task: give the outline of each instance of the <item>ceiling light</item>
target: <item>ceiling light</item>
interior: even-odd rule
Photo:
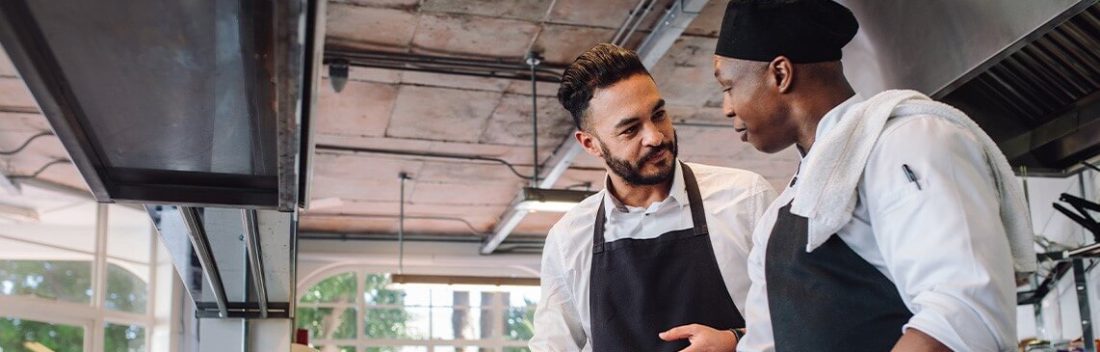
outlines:
[[[594,194],[596,192],[587,191],[560,189],[548,189],[528,187],[522,189],[515,204],[515,208],[530,211],[565,212],[571,209],[586,198]]]
[[[0,218],[5,218],[13,220],[17,222],[28,222],[37,223],[40,219],[38,211],[32,208],[14,205],[0,203]]]
[[[512,291],[527,290],[538,287],[540,283],[538,278],[491,277],[471,276],[414,275],[396,274],[390,276],[391,281],[386,288],[395,289],[424,288],[437,289],[446,289],[458,291]]]

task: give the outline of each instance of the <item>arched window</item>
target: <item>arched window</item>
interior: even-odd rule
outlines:
[[[526,343],[532,336],[533,315],[539,294],[539,287],[501,289],[496,287],[429,285],[392,285],[389,273],[379,273],[358,269],[348,269],[326,277],[307,289],[300,291],[295,323],[296,327],[309,330],[311,344],[323,352],[512,352],[528,351]]]
[[[61,199],[37,195],[40,190],[25,188],[24,195],[40,217],[37,221],[0,221],[0,351],[113,351],[132,352],[167,349],[170,323],[172,269],[166,253],[159,254],[157,236],[146,213],[139,208],[116,205],[101,205],[85,199]],[[164,338],[154,339],[154,330]],[[159,288],[161,300],[155,301]]]

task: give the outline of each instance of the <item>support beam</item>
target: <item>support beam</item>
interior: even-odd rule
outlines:
[[[652,69],[660,59],[666,54],[673,44],[682,34],[706,4],[708,0],[680,0],[675,2],[671,8],[667,10],[652,32],[645,38],[637,51],[640,58],[647,69]],[[567,170],[581,150],[581,147],[574,138],[567,138],[550,159],[549,165],[538,186],[542,188],[552,188],[563,173]],[[501,243],[505,240],[529,212],[516,209],[514,203],[502,216],[493,231],[493,235],[486,240],[480,250],[481,254],[485,255],[492,254]]]
[[[644,66],[650,69],[662,58],[705,6],[709,0],[678,0],[667,10],[650,35],[646,37],[637,50],[640,58]]]
[[[255,285],[257,300],[262,318],[268,318],[268,301],[264,268],[262,256],[260,248],[260,238],[257,220],[257,214],[255,209],[242,209],[242,220],[245,231],[245,242],[249,266],[253,285]]]

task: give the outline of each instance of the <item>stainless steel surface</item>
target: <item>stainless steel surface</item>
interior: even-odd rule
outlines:
[[[222,280],[221,273],[218,268],[210,247],[202,219],[200,219],[196,209],[189,207],[179,207],[179,213],[182,217],[183,224],[187,227],[187,233],[205,279],[211,290],[209,295],[213,296],[219,311],[219,317],[224,318],[228,316],[227,311],[227,297],[225,287]]]
[[[259,239],[259,249],[261,256],[264,270],[265,286],[270,306],[278,302],[294,302],[294,291],[296,263],[295,258],[296,252],[297,220],[298,212],[289,213],[270,210],[258,210],[256,216]]]
[[[943,100],[964,110],[994,138],[1013,164],[1047,172],[1060,171],[1064,175],[1077,168],[1079,162],[1100,154],[1100,6],[1091,1],[1082,3],[1092,6],[1065,14],[1067,18],[1054,21],[1045,32],[1036,32],[1035,36],[976,74],[970,81],[962,82],[952,91],[942,96]]]
[[[284,318],[292,316],[292,301],[296,271],[296,219],[296,213],[288,213],[271,210],[248,210],[225,208],[192,208],[163,205],[147,205],[147,209],[197,310],[197,315],[204,318]]]
[[[845,70],[857,91],[865,95],[888,89],[913,89],[929,94],[937,93],[987,62],[1037,29],[1082,2],[1078,0],[1006,0],[1000,1],[966,0],[888,1],[872,0],[837,0],[852,10],[860,23],[860,31],[844,51]]]
[[[315,131],[317,104],[318,89],[322,83],[324,40],[326,32],[326,26],[318,24],[326,23],[327,1],[312,0],[308,2],[308,7],[306,13],[306,38],[304,52],[306,53],[304,66],[307,70],[304,75],[306,87],[302,91],[302,109],[299,139],[300,144],[299,155],[300,159],[299,170],[299,190],[298,194],[299,206],[305,209],[309,208],[312,173],[312,162],[314,154],[315,141],[313,137]]]
[[[1075,259],[1073,262],[1073,271],[1075,292],[1077,297],[1078,309],[1080,316],[1082,333],[1086,352],[1096,352],[1096,345],[1093,343],[1094,339],[1093,322],[1091,318],[1091,312],[1089,300],[1087,271],[1083,263],[1084,259]]]
[[[79,110],[73,97],[66,93],[66,85],[57,61],[53,59],[40,31],[26,29],[34,27],[26,3],[21,1],[2,1],[0,7],[0,35],[0,39],[12,63],[16,65],[25,84],[34,94],[40,110],[45,116],[75,116],[84,113]],[[88,137],[84,131],[68,124],[52,124],[52,128],[68,152],[70,158],[77,167],[95,198],[101,200],[110,199],[103,180],[105,176],[104,171],[96,168],[97,162],[90,150],[85,150],[79,147],[88,141]]]
[[[0,40],[98,201],[130,201],[198,205],[230,205],[292,210],[298,203],[301,141],[300,130],[304,74],[305,0],[269,3],[246,0],[220,0],[208,2],[153,2],[129,0],[110,0],[92,3],[70,0],[44,2],[17,0],[0,3]]]
[[[262,257],[260,246],[260,241],[256,210],[252,209],[241,209],[243,226],[245,230],[245,242],[249,264],[252,285],[255,289],[256,298],[258,302],[262,318],[268,318],[268,301]]]
[[[994,2],[982,0],[906,2],[894,1],[842,0],[859,18],[862,30],[845,50],[846,72],[857,90],[866,97],[886,89],[904,88],[918,90],[958,107],[969,115],[996,141],[1014,166],[1028,166],[1033,175],[1066,175],[1078,168],[1076,163],[1100,155],[1100,8],[1095,0],[1007,1]]]

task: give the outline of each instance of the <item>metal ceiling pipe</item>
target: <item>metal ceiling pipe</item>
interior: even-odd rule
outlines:
[[[541,63],[539,68],[533,71],[526,62],[517,62],[500,59],[494,60],[462,58],[416,54],[410,54],[363,50],[364,51],[354,51],[342,49],[328,49],[325,53],[324,64],[330,64],[346,62],[349,66],[435,73],[444,74],[519,80],[528,80],[534,77],[538,82],[560,83],[560,74],[557,70],[564,69],[564,66]]]
[[[220,318],[224,318],[228,317],[227,297],[222,279],[216,263],[213,257],[205,229],[198,214],[197,209],[192,207],[179,207],[179,212],[188,230],[188,236],[193,247],[203,273],[203,275],[213,292]]]
[[[248,260],[253,282],[256,288],[257,298],[262,319],[268,317],[268,298],[262,256],[259,244],[260,240],[256,209],[242,209],[242,216],[243,226],[245,230],[245,242]]]

